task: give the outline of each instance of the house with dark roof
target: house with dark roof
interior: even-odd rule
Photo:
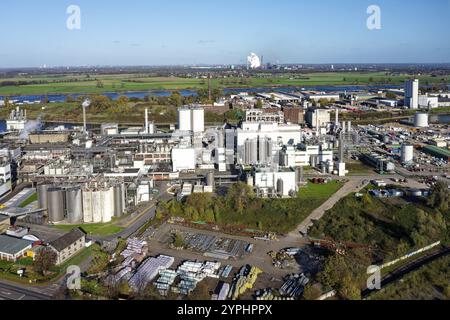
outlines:
[[[48,246],[53,249],[57,255],[56,265],[62,264],[85,248],[86,240],[86,234],[81,228],[76,228],[68,233],[53,241]]]
[[[0,235],[0,260],[3,260],[15,262],[19,259],[26,256],[26,251],[32,248],[32,241],[24,240],[6,235]]]

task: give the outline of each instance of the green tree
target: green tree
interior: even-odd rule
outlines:
[[[48,271],[49,271],[51,267],[55,266],[57,259],[57,255],[55,251],[48,247],[39,250],[33,263],[34,270],[39,273],[45,276]]]
[[[446,212],[449,210],[450,196],[450,192],[447,185],[444,182],[440,181],[433,186],[431,190],[431,194],[428,201],[428,205],[433,208],[440,210],[442,212]]]

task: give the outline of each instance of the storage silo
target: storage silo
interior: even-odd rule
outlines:
[[[93,217],[92,204],[93,200],[92,195],[92,191],[88,189],[84,189],[82,193],[83,205],[83,221],[86,223],[92,223],[93,221]]]
[[[38,202],[39,208],[44,209],[48,209],[47,198],[48,189],[52,186],[47,184],[42,184],[37,186],[37,190]]]
[[[93,223],[101,223],[103,218],[104,205],[103,196],[103,191],[101,190],[95,189],[97,190],[92,191],[92,205]]]
[[[207,186],[211,186],[214,187],[215,185],[215,179],[214,172],[208,172],[206,176],[206,182]]]
[[[191,121],[191,111],[189,108],[183,107],[178,109],[178,129],[182,131],[190,131],[192,130]]]
[[[401,162],[404,163],[408,163],[413,162],[414,156],[414,147],[411,145],[404,144],[403,146],[402,144],[401,155]]]
[[[282,180],[281,178],[277,180],[277,192],[279,196],[283,196],[284,194],[284,183],[283,178]]]
[[[429,126],[429,118],[427,113],[416,113],[414,117],[414,127],[419,128],[425,128]]]
[[[196,133],[204,132],[205,128],[204,121],[204,109],[202,108],[193,108],[192,111],[192,130],[195,134]]]
[[[47,194],[47,202],[48,208],[47,206],[48,218],[49,222],[55,223],[63,221],[65,218],[64,214],[65,212],[65,200],[64,202],[65,195],[63,190],[59,188],[49,188]]]
[[[122,217],[123,215],[124,210],[124,206],[122,194],[122,189],[120,184],[119,184],[115,186],[114,187],[114,217]]]
[[[103,224],[111,221],[113,216],[114,216],[114,189],[113,187],[109,187],[102,190],[103,205],[102,220]]]
[[[79,223],[83,222],[83,199],[82,192],[80,188],[75,188],[66,190],[66,213],[68,223]]]

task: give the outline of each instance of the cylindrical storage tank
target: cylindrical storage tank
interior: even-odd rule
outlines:
[[[65,210],[64,191],[59,188],[49,188],[47,195],[47,201],[48,207],[47,209],[49,222],[62,222],[65,218],[64,214]]]
[[[111,187],[109,189],[105,189],[102,191],[104,204],[103,207],[104,208],[102,216],[102,223],[106,223],[111,221],[114,214],[114,189],[115,188]]]
[[[88,223],[94,222],[93,221],[92,202],[92,192],[89,190],[85,189],[82,193],[83,205],[83,222]]]
[[[401,154],[401,162],[404,163],[408,163],[413,162],[414,158],[414,147],[411,145],[402,145]]]
[[[424,113],[416,113],[414,119],[414,127],[419,128],[425,128],[429,126],[429,119],[428,114]]]
[[[43,209],[47,209],[48,208],[47,201],[47,194],[48,190],[51,186],[52,185],[43,184],[37,186],[37,192],[39,208]]]
[[[94,190],[96,191],[92,191],[92,210],[93,218],[92,222],[97,223],[101,223],[104,209],[103,194],[104,193],[100,190]]]
[[[278,179],[277,182],[277,191],[278,195],[283,196],[284,194],[284,183],[282,179]]]
[[[202,108],[196,108],[192,109],[192,131],[196,133],[203,132],[204,132],[205,127],[204,124],[204,109]]]
[[[215,183],[215,181],[214,172],[208,172],[206,176],[206,182],[207,186],[211,186],[214,187]]]
[[[223,131],[219,131],[217,133],[217,137],[218,141],[217,143],[219,148],[225,148],[225,144],[224,135]]]
[[[116,185],[114,188],[114,217],[120,217],[122,216],[124,211],[123,207],[123,203],[121,186],[120,185]]]
[[[83,199],[82,192],[80,188],[70,189],[66,190],[66,203],[67,221],[70,223],[79,223],[83,222]]]
[[[191,123],[191,110],[187,108],[179,108],[178,111],[178,126],[179,130],[184,131],[190,131],[192,130]]]

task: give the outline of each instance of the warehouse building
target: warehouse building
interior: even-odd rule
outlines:
[[[15,262],[19,259],[26,256],[27,250],[31,249],[32,245],[31,241],[24,240],[12,237],[5,235],[0,235],[0,260],[3,260]]]
[[[432,156],[442,159],[446,161],[450,161],[450,151],[446,149],[437,147],[435,146],[427,146],[423,148],[422,151]]]

